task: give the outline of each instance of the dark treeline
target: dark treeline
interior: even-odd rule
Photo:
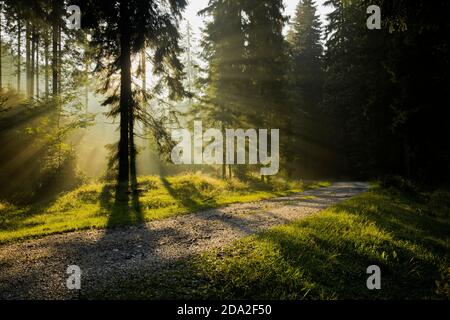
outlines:
[[[206,22],[197,48],[193,48],[193,36],[189,25],[185,33],[180,30],[183,9],[188,5],[186,0],[122,1],[98,0],[11,0],[0,2],[0,40],[1,44],[0,75],[5,68],[3,58],[6,50],[13,59],[10,69],[17,79],[16,85],[9,87],[27,100],[21,104],[32,104],[46,111],[54,126],[52,148],[57,167],[61,166],[62,145],[67,129],[86,125],[86,118],[78,117],[75,122],[62,120],[67,113],[65,107],[83,95],[87,107],[89,78],[96,78],[96,89],[102,96],[112,118],[119,118],[120,141],[114,148],[113,166],[120,182],[128,187],[136,184],[136,126],[141,123],[161,152],[167,154],[173,146],[169,132],[179,124],[172,101],[187,103],[189,117],[203,120],[204,126],[225,128],[280,128],[280,169],[283,174],[304,178],[328,177],[369,179],[387,175],[398,175],[429,182],[447,181],[449,176],[449,126],[445,123],[444,110],[448,103],[449,69],[447,1],[364,1],[329,0],[326,4],[332,8],[326,26],[322,25],[314,0],[300,0],[294,17],[285,17],[283,0],[210,0],[208,6],[199,12]],[[379,31],[366,28],[367,7],[373,4],[381,6],[382,27]],[[67,5],[78,5],[81,9],[81,30],[68,30],[65,19]],[[221,166],[222,177],[247,174],[251,166]],[[10,93],[0,79],[3,100]],[[2,140],[9,139],[12,133],[4,130]]]
[[[361,178],[375,178],[385,175],[396,174],[429,182],[447,180],[449,176],[449,126],[445,124],[444,109],[448,102],[448,85],[449,57],[447,37],[449,26],[446,15],[450,5],[445,1],[329,1],[325,4],[335,9],[328,16],[328,23],[325,27],[321,25],[314,1],[301,0],[290,25],[287,37],[283,37],[282,28],[288,21],[282,14],[283,1],[229,1],[213,0],[202,13],[211,19],[203,33],[203,56],[209,66],[200,82],[203,94],[195,111],[207,121],[215,121],[227,126],[241,126],[275,128],[281,128],[282,167],[287,174],[308,177],[327,176]],[[379,4],[382,14],[382,30],[369,30],[366,25],[368,5]]]
[[[339,155],[340,170],[350,176],[374,177],[384,174],[398,174],[428,182],[448,181],[450,170],[449,127],[446,123],[445,110],[449,104],[449,56],[448,35],[450,26],[446,13],[450,9],[448,1],[334,1],[328,1],[337,8],[329,17],[327,48],[324,62],[325,78],[322,110],[331,117],[335,147]],[[382,8],[382,30],[366,30],[365,25],[365,10],[369,4],[377,4]]]

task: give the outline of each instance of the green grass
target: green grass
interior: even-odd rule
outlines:
[[[387,190],[375,188],[370,191],[326,210],[316,215],[245,238],[223,249],[211,251],[186,261],[179,262],[168,270],[143,277],[134,276],[111,287],[99,289],[95,292],[84,292],[84,298],[169,299],[372,299],[412,299],[449,298],[449,279],[450,193],[444,192],[429,196],[425,195],[407,196],[393,189]],[[369,291],[366,286],[366,267],[374,264],[381,268],[381,290]]]
[[[152,176],[138,178],[138,194],[129,194],[125,200],[115,199],[115,185],[98,183],[83,186],[71,192],[62,195],[54,202],[45,206],[17,207],[6,203],[0,203],[0,243],[64,232],[93,228],[107,228],[133,224],[216,207],[232,203],[253,201],[273,197],[287,195],[305,190],[330,185],[326,182],[321,182],[305,184],[299,181],[290,181],[272,178],[270,183],[262,183],[256,180],[242,181],[235,179],[223,180],[199,174],[187,174],[163,178]]]

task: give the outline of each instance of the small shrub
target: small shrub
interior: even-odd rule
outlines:
[[[412,195],[414,195],[418,193],[418,191],[417,187],[412,181],[405,178],[401,176],[396,175],[392,176],[393,175],[390,175],[383,177],[380,182],[381,187],[386,188],[393,188],[405,193]]]

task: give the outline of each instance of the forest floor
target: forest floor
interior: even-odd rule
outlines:
[[[223,249],[237,240],[318,212],[330,206],[368,190],[370,186],[366,183],[350,183],[339,182],[327,187],[306,191],[302,193],[260,201],[233,204],[224,207],[152,221],[138,225],[110,229],[81,231],[47,236],[41,239],[9,244],[0,245],[0,299],[57,299],[88,298],[96,292],[102,292],[103,288],[119,288],[134,279],[163,272],[170,269],[179,262],[214,249]],[[71,291],[66,288],[67,270],[68,265],[78,265],[82,271],[82,291]]]

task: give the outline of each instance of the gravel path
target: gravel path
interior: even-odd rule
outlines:
[[[159,270],[179,259],[198,254],[212,248],[224,246],[242,237],[312,214],[338,202],[349,198],[368,189],[368,184],[355,182],[340,182],[328,187],[308,191],[294,195],[255,202],[230,205],[226,207],[154,221],[139,226],[108,230],[89,230],[45,237],[41,239],[0,246],[0,299],[69,299],[77,297],[77,292],[66,288],[67,270],[68,265],[78,265],[82,271],[82,289],[93,288],[106,282],[132,276],[139,272],[149,272]]]

